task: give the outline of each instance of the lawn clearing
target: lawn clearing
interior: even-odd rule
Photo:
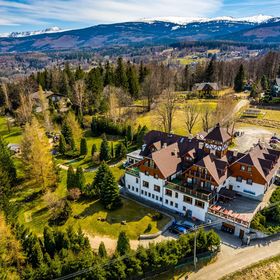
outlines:
[[[18,144],[21,142],[22,134],[22,130],[21,128],[16,126],[10,125],[10,134],[9,132],[6,118],[2,116],[1,118],[0,116],[0,135],[4,138],[7,143]]]

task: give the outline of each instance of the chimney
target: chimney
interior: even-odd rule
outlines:
[[[142,151],[144,151],[146,147],[146,144],[143,144],[142,147]]]
[[[238,151],[239,150],[234,149],[233,152],[233,157],[237,157]]]
[[[162,148],[166,148],[167,147],[167,143],[163,143]]]
[[[203,149],[204,145],[204,143],[203,142],[199,142],[198,147],[200,148],[198,149]]]

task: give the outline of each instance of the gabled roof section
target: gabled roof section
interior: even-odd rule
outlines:
[[[194,89],[200,91],[207,89],[209,89],[210,87],[210,89],[218,91],[219,89],[219,87],[217,83],[205,82],[203,83],[197,83],[194,85]]]
[[[154,162],[164,177],[165,178],[167,178],[172,175],[180,171],[181,169],[181,159],[179,155],[178,156],[179,149],[178,144],[174,143],[162,149],[151,154],[151,157]]]
[[[226,128],[220,127],[220,124],[217,124],[205,137],[206,140],[208,140],[220,142],[224,143],[230,140],[232,137],[228,132]]]

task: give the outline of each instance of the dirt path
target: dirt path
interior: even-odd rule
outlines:
[[[93,172],[97,170],[99,168],[97,167],[95,168],[88,168],[82,170],[85,172]],[[70,169],[68,168],[70,167],[64,164],[58,164],[58,167],[61,169],[66,170]],[[114,164],[110,164],[109,167],[114,167],[118,165],[120,163],[116,163]],[[76,171],[76,168],[74,168],[74,171]]]

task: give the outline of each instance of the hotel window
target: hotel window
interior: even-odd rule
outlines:
[[[130,189],[130,185],[128,185],[128,189]]]
[[[240,169],[241,171],[245,171],[246,169],[246,167],[242,165],[241,165]]]
[[[138,178],[136,178],[136,183],[138,183]]]
[[[168,200],[166,198],[165,203],[166,204],[168,204]]]
[[[236,181],[241,182],[242,182],[242,177],[241,176],[237,176],[236,179]]]
[[[173,206],[173,201],[170,201],[170,205]]]
[[[136,192],[138,192],[138,188],[136,188]]]
[[[153,193],[152,196],[153,200],[155,196]]]
[[[178,208],[178,203],[175,203],[175,208]]]
[[[145,191],[141,190],[141,194],[144,194],[144,192]]]
[[[134,191],[134,186],[132,186],[132,191]]]
[[[165,192],[166,195],[172,197],[172,191],[168,189],[166,189]]]
[[[143,187],[149,188],[149,183],[147,181],[143,181]]]
[[[247,184],[252,185],[253,183],[252,179],[247,179]]]
[[[179,193],[175,192],[175,198],[178,198],[178,194]]]
[[[154,185],[154,191],[159,192],[160,192],[160,186],[156,185]]]
[[[195,206],[202,208],[204,208],[204,202],[203,202],[199,200],[195,200]]]
[[[192,198],[188,196],[184,196],[183,201],[184,199],[184,202],[191,204],[192,204]]]
[[[160,197],[160,201],[162,202],[162,197]]]
[[[148,197],[151,197],[151,193],[148,193]]]
[[[145,196],[147,196],[147,191],[145,191]]]
[[[158,200],[158,196],[156,196],[156,200]]]
[[[252,172],[252,167],[250,166],[248,166],[248,172]]]
[[[186,211],[186,207],[184,205],[183,207],[183,211]]]

